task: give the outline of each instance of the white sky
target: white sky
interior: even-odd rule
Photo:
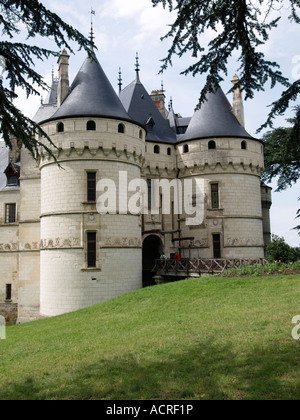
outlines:
[[[139,52],[140,62],[140,79],[148,91],[159,89],[163,79],[167,104],[172,96],[174,109],[185,117],[192,116],[206,76],[183,76],[179,74],[194,62],[192,57],[174,58],[173,65],[162,75],[158,75],[160,68],[160,60],[166,56],[171,41],[161,42],[160,38],[168,32],[168,25],[173,21],[171,13],[160,6],[153,8],[151,0],[91,0],[87,3],[77,0],[42,0],[44,5],[74,27],[87,36],[90,31],[90,9],[95,10],[94,22],[95,42],[98,48],[97,56],[112,85],[118,90],[118,70],[122,67],[123,88],[135,79],[135,54]],[[300,26],[287,21],[288,10],[282,8],[281,13],[284,17],[277,30],[272,30],[269,42],[262,49],[267,59],[278,62],[283,73],[292,80],[300,77]],[[273,193],[273,204],[271,214],[272,232],[285,238],[291,246],[300,246],[300,239],[296,231],[291,230],[295,225],[300,224],[300,219],[295,220],[297,210],[300,206],[297,200],[300,195],[300,183],[282,193]],[[264,92],[256,94],[254,99],[245,102],[246,129],[251,135],[256,136],[256,129],[266,121],[269,110],[268,106],[279,97],[283,88],[270,89],[270,84],[266,84]],[[40,103],[40,97],[27,98],[20,92],[16,105],[29,117],[33,117]],[[57,71],[57,62],[53,57],[47,62],[36,62],[36,69],[50,84],[52,67]],[[86,56],[84,51],[77,52],[70,57],[70,82],[74,79]],[[231,87],[230,79],[237,72],[239,65],[233,56],[228,68],[228,74],[221,86],[226,94]],[[53,49],[56,47],[48,39],[37,39],[41,46]],[[291,114],[287,114],[285,118],[278,118],[274,126],[286,125],[285,120]],[[276,188],[275,182],[272,187]]]

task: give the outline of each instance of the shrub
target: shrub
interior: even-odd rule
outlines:
[[[224,271],[223,273],[217,274],[213,277],[240,277],[238,276],[245,277],[243,276],[252,277],[257,277],[276,274],[289,274],[292,272],[300,272],[300,260],[294,262],[284,263],[277,261],[269,262],[265,264],[260,264],[250,265],[246,264],[241,266],[237,268],[232,268]]]
[[[272,235],[272,241],[268,244],[266,252],[266,258],[270,261],[280,261],[284,263],[294,262],[300,258],[300,249],[291,247],[286,243],[284,238],[276,235]]]
[[[291,248],[290,253],[290,261],[293,262],[300,261],[300,248],[296,247],[298,248]]]

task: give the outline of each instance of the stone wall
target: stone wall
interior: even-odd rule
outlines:
[[[216,149],[209,151],[208,144],[210,139],[195,140],[177,145],[175,150],[168,156],[167,145],[160,145],[159,154],[154,153],[155,143],[147,143],[146,161],[143,170],[144,179],[161,178],[172,180],[178,177],[184,187],[184,181],[197,178],[203,181],[204,191],[204,221],[200,225],[190,226],[186,224],[187,215],[183,212],[180,216],[174,215],[148,215],[143,218],[143,231],[147,234],[153,232],[157,234],[162,230],[172,230],[181,228],[181,237],[194,238],[192,249],[190,249],[190,240],[181,241],[182,255],[186,257],[201,258],[213,258],[213,234],[219,234],[221,242],[221,254],[223,258],[262,258],[264,254],[263,221],[260,180],[263,170],[263,145],[258,140],[246,139],[246,149],[242,149],[242,139],[238,138],[215,138]],[[177,233],[160,236],[164,246],[164,251],[168,256],[175,251],[180,242],[172,240],[179,237]],[[218,208],[212,208],[211,201],[211,186],[214,183],[218,184],[219,204]],[[175,198],[171,195],[171,201]]]
[[[28,322],[39,318],[39,300],[40,264],[40,220],[41,206],[40,201],[41,191],[40,172],[38,166],[26,149],[22,149],[21,161],[20,198],[19,242],[20,246],[18,259],[19,267],[18,294],[18,323]]]
[[[4,303],[0,303],[0,315],[5,317],[6,323],[6,325],[12,325],[17,323],[18,311],[18,306],[16,303],[6,302]]]

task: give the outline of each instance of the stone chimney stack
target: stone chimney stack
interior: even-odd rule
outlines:
[[[153,101],[163,117],[164,118],[166,118],[165,98],[163,87],[161,90],[157,90],[153,91],[152,92],[150,96]]]
[[[60,107],[63,102],[68,94],[69,92],[69,55],[68,55],[66,50],[64,49],[61,54],[58,61],[59,71],[59,81],[58,86],[57,103],[58,107]]]
[[[245,128],[244,107],[243,103],[243,99],[241,87],[239,84],[239,79],[237,75],[235,74],[232,81],[233,87],[234,88],[233,95],[233,112],[237,119],[241,125],[241,126]]]

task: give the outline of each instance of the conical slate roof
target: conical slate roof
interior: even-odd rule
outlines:
[[[228,137],[253,138],[240,124],[234,114],[233,114],[231,106],[227,98],[221,88],[219,87],[215,93],[210,93],[206,94],[207,100],[201,105],[200,109],[195,112],[185,134],[179,139],[182,141],[205,138],[224,137]]]
[[[0,191],[2,191],[6,186],[7,180],[6,176],[4,172],[7,167],[9,163],[9,149],[5,144],[5,143],[0,140]]]
[[[104,117],[126,120],[130,119],[108,79],[95,55],[91,58],[87,58],[82,66],[70,88],[70,92],[58,110],[52,117],[52,119],[59,119],[69,117],[85,116]]]
[[[176,116],[172,106],[171,107],[169,111],[167,119],[168,119],[169,123],[170,126],[175,133],[177,132],[177,123],[178,117]]]
[[[58,79],[53,78],[52,81],[52,85],[45,100],[40,106],[38,110],[34,116],[33,119],[36,123],[39,123],[50,118],[57,110],[57,95]]]
[[[148,93],[147,92],[137,75],[137,79],[120,92],[120,99],[125,109],[133,120],[140,123],[141,125],[146,126],[147,132],[146,140],[158,142],[176,144],[176,135],[170,127],[168,120],[164,119]]]

